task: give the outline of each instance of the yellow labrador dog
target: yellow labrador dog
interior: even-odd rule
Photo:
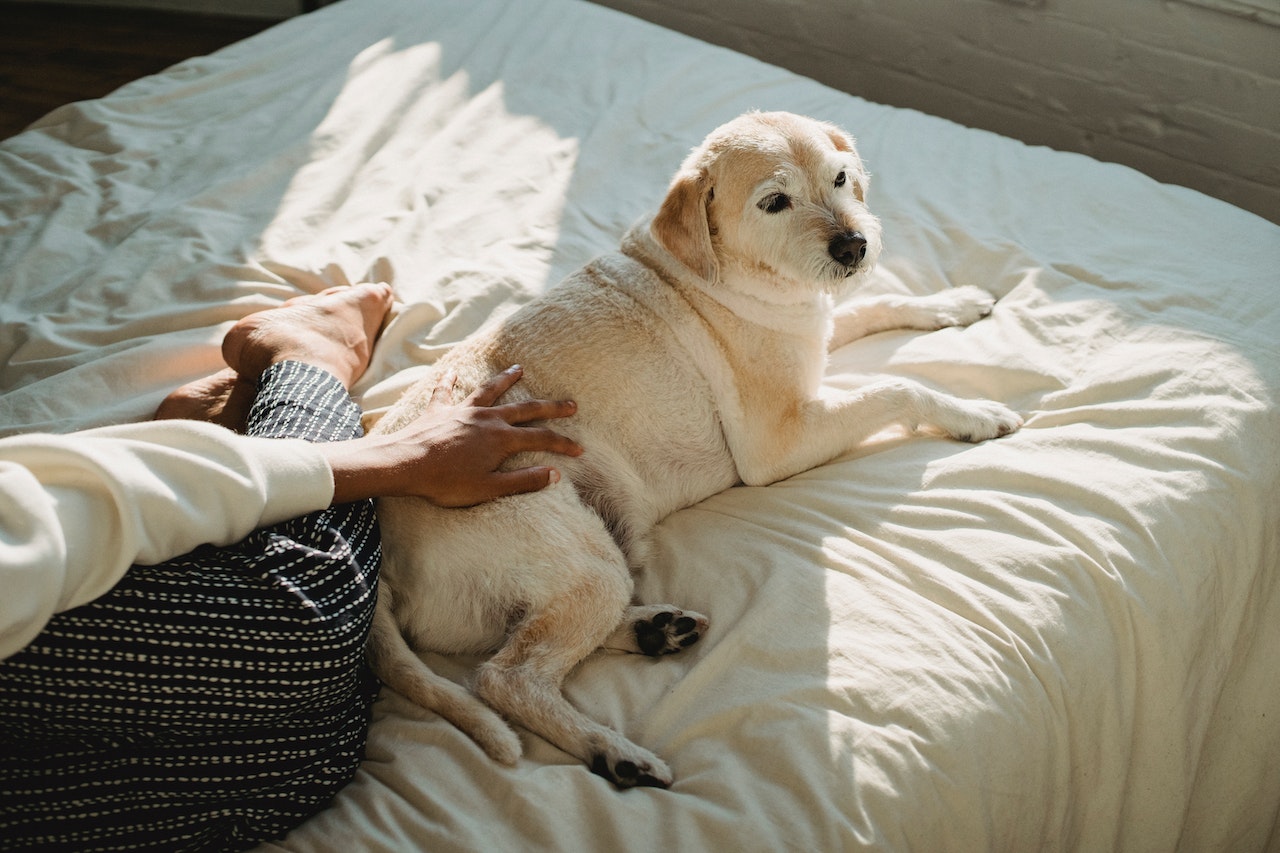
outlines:
[[[378,505],[386,553],[369,656],[378,675],[392,688],[464,729],[493,759],[514,764],[521,742],[502,717],[546,739],[620,786],[669,786],[673,776],[660,758],[579,712],[562,695],[563,680],[580,661],[600,647],[655,655],[681,651],[707,629],[705,617],[667,605],[634,605],[632,572],[647,564],[649,531],[666,515],[740,483],[764,485],[832,460],[892,423],[931,427],[964,441],[988,440],[1019,429],[1021,418],[1000,403],[960,399],[900,378],[847,393],[821,388],[828,348],[876,331],[894,328],[932,329],[974,322],[991,311],[994,297],[978,288],[957,288],[926,297],[886,297],[834,308],[833,294],[872,268],[881,249],[881,226],[865,204],[868,178],[850,136],[832,125],[787,113],[750,113],[717,129],[687,158],[653,219],[632,229],[617,252],[602,256],[511,316],[477,333],[442,359],[435,374],[453,370],[459,400],[507,365],[522,364],[525,378],[504,399],[574,399],[579,412],[554,427],[587,448],[579,458],[515,458],[511,466],[553,463],[566,477],[544,490],[465,509],[439,509],[420,499],[383,499]],[[410,649],[493,654],[475,675],[474,694],[431,672]],[[394,431],[419,412],[439,384],[433,375],[411,388],[374,429]]]

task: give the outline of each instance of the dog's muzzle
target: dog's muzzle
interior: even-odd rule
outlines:
[[[853,231],[840,234],[830,241],[828,248],[831,257],[851,272],[867,255],[867,239],[861,232]]]

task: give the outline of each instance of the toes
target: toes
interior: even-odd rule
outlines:
[[[996,302],[995,296],[984,290],[973,286],[964,286],[943,291],[931,297],[938,311],[937,320],[939,328],[953,326],[967,326],[991,314]]]
[[[1014,418],[999,425],[997,432],[997,437],[1004,437],[1016,431],[1022,426],[1022,422],[1020,418]]]
[[[1023,425],[1023,420],[1018,414],[998,403],[988,402],[978,406],[970,414],[971,422],[951,433],[953,437],[966,442],[975,443],[1006,436],[1015,432]]]
[[[666,769],[647,761],[637,762],[629,759],[611,760],[606,754],[600,753],[594,756],[590,768],[592,772],[608,780],[621,789],[637,787],[647,787],[668,788],[672,781]]]
[[[698,614],[693,614],[673,608],[659,612],[648,618],[637,619],[633,625],[637,646],[642,653],[652,656],[660,656],[675,653],[696,643],[707,628],[707,619]]]
[[[655,619],[650,621],[637,621],[634,626],[636,641],[641,652],[647,655],[656,656],[664,653],[667,645],[667,636]]]

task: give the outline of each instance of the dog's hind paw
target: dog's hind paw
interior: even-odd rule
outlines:
[[[707,617],[695,612],[682,610],[669,604],[630,607],[618,628],[604,644],[606,648],[633,653],[638,653],[656,657],[676,653],[696,643],[706,631],[709,623]]]
[[[637,755],[630,757],[621,757],[600,751],[593,756],[590,766],[592,772],[610,781],[619,788],[648,787],[669,788],[672,782],[672,776],[669,770],[661,760],[653,756],[643,757]]]

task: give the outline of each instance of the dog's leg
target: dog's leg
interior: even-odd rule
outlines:
[[[682,610],[670,605],[630,606],[619,626],[603,643],[603,647],[610,650],[654,656],[661,656],[676,653],[696,643],[706,631],[709,623],[707,617],[695,612]]]
[[[834,330],[829,346],[833,349],[870,334],[893,329],[913,329],[930,331],[953,326],[966,326],[990,314],[996,301],[993,295],[977,287],[965,286],[947,289],[927,296],[910,296],[888,295],[865,300],[855,301],[837,308],[834,315]]]
[[[623,787],[645,786],[668,787],[673,779],[669,770],[659,757],[627,740],[623,735],[586,717],[566,700],[561,689],[566,675],[586,656],[597,648],[613,626],[621,609],[615,595],[594,583],[587,583],[538,613],[530,614],[512,633],[506,644],[479,670],[475,686],[478,695],[513,722],[542,737],[587,764],[596,773]]]
[[[904,378],[879,381],[848,394],[821,389],[817,398],[801,402],[782,425],[763,423],[758,419],[740,418],[726,434],[742,481],[748,485],[766,485],[824,463],[852,449],[886,427],[899,423],[914,431],[921,427],[931,427],[962,441],[979,442],[1013,433],[1022,425],[1022,418],[1003,404],[991,400],[958,398]]]
[[[436,674],[411,651],[393,616],[393,592],[385,580],[380,587],[366,653],[374,671],[385,684],[406,698],[424,708],[434,711],[470,736],[491,757],[502,764],[515,765],[521,754],[521,745],[518,737],[502,719],[467,690]]]

